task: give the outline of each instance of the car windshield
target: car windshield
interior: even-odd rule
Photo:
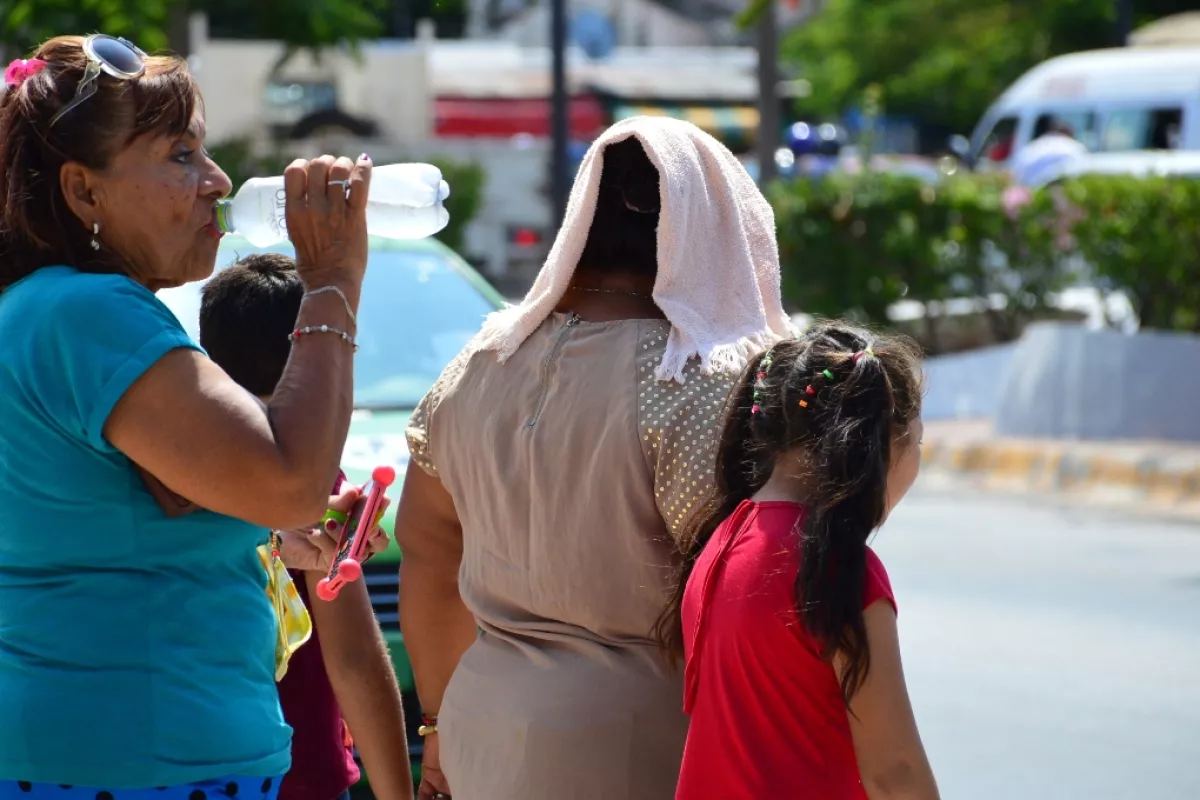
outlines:
[[[495,308],[442,254],[387,251],[372,255],[359,308],[358,350],[355,363],[355,405],[364,408],[413,408],[451,360],[478,331],[485,315]]]
[[[388,248],[372,249],[359,308],[354,393],[356,407],[376,410],[413,408],[456,354],[479,329],[485,315],[497,307],[445,253],[429,248]],[[198,339],[199,288],[197,284],[159,292],[159,296],[182,321],[189,334]],[[255,248],[221,247],[218,268],[226,266]],[[283,245],[266,249],[291,254],[290,246]]]

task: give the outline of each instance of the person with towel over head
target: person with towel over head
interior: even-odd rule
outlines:
[[[640,116],[614,125],[594,143],[583,160],[554,246],[524,302],[488,316],[481,331],[445,371],[411,417],[407,433],[412,456],[395,527],[404,555],[401,571],[401,621],[424,715],[425,759],[419,797],[464,800],[670,800],[674,795],[686,733],[681,674],[670,667],[654,638],[655,623],[670,599],[679,532],[710,491],[719,418],[739,371],[766,347],[794,332],[781,304],[779,260],[772,209],[737,159],[715,139],[688,122]]]

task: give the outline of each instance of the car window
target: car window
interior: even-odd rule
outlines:
[[[1011,156],[1018,124],[1018,119],[1015,115],[999,119],[981,143],[980,154],[981,158],[994,163],[1003,163]]]
[[[479,329],[485,316],[495,307],[441,254],[397,251],[373,253],[364,284],[359,313],[358,351],[355,363],[355,406],[369,408],[414,407],[443,369]]]
[[[381,249],[371,253],[358,313],[358,350],[355,360],[355,404],[361,408],[413,408],[444,368],[479,329],[485,316],[496,307],[445,255],[434,250]],[[200,283],[159,292],[158,296],[180,319],[190,336],[199,339]],[[222,246],[217,266],[221,269],[258,248],[245,248],[240,251]],[[290,245],[284,243],[265,250],[292,255]]]
[[[1176,107],[1152,109],[1119,109],[1110,113],[1106,122],[1099,149],[1106,151],[1117,151],[1159,149],[1178,149],[1183,117],[1183,109]]]
[[[1064,125],[1069,128],[1073,137],[1083,144],[1090,150],[1095,150],[1099,140],[1099,133],[1097,123],[1097,115],[1092,111],[1085,110],[1057,111],[1051,110],[1036,117],[1032,138],[1035,139],[1047,133],[1058,125]]]

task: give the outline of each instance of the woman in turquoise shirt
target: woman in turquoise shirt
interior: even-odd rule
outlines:
[[[269,529],[299,529],[324,513],[351,415],[354,316],[366,263],[365,203],[371,166],[367,158],[294,162],[286,175],[286,222],[307,291],[286,372],[270,404],[262,405],[211,363],[153,292],[205,278],[213,271],[220,234],[213,224],[215,203],[230,192],[230,181],[203,149],[205,123],[201,98],[183,60],[146,55],[122,39],[92,36],[56,38],[9,66],[0,106],[0,798],[204,800],[209,797],[269,799],[289,765],[290,730],[282,720],[273,678],[276,623],[256,549]],[[167,514],[147,487],[160,485],[204,510]]]

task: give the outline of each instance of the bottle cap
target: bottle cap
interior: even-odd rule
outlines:
[[[235,233],[232,217],[233,213],[233,202],[230,200],[220,200],[215,204],[213,225],[222,233],[227,234],[231,234]]]

